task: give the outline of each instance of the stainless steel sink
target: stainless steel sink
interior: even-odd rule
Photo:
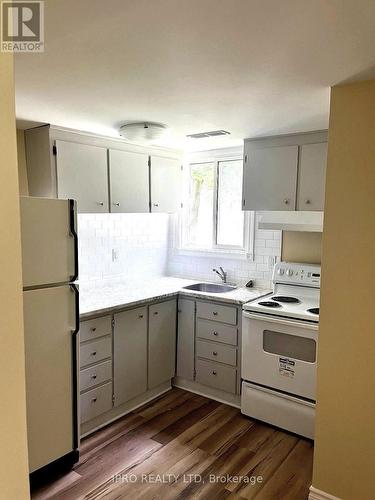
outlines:
[[[236,289],[236,287],[231,285],[223,284],[200,283],[195,283],[197,284],[188,285],[183,287],[184,289],[209,293],[219,293],[228,292]]]

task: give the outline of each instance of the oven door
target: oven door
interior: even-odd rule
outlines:
[[[250,312],[244,312],[242,330],[242,379],[274,389],[282,391],[315,401],[316,395],[316,366],[318,331],[318,325],[307,323],[302,321],[268,317]]]

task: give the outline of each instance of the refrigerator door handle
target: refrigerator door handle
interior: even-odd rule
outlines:
[[[77,286],[73,284],[70,284],[70,288],[71,288],[75,295],[75,327],[72,331],[72,368],[73,374],[72,378],[73,384],[73,449],[78,451],[79,447],[79,416],[78,412],[79,390],[79,384],[78,375],[79,371],[78,360],[78,346],[79,338],[78,340],[79,326],[79,291]]]
[[[69,199],[69,210],[70,228],[70,232],[73,238],[74,242],[74,273],[71,277],[70,281],[76,281],[78,278],[78,237],[76,229],[76,204],[73,199]]]

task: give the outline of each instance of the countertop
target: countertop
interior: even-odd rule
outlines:
[[[204,298],[212,300],[240,305],[270,293],[270,289],[251,288],[241,287],[229,292],[219,293],[214,293],[200,292],[183,289],[184,286],[196,283],[202,282],[202,280],[194,280],[172,277],[160,277],[137,283],[119,283],[118,281],[104,285],[97,282],[89,283],[79,283],[80,297],[80,318],[85,319],[100,314],[111,313],[125,308],[139,306],[147,303],[153,301],[161,300],[181,294],[185,296],[200,298]]]

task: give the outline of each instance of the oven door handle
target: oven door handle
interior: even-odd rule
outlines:
[[[246,318],[269,322],[289,326],[296,327],[300,327],[311,330],[318,331],[318,324],[311,323],[299,321],[290,320],[283,318],[277,318],[246,312],[244,310],[243,315]]]

